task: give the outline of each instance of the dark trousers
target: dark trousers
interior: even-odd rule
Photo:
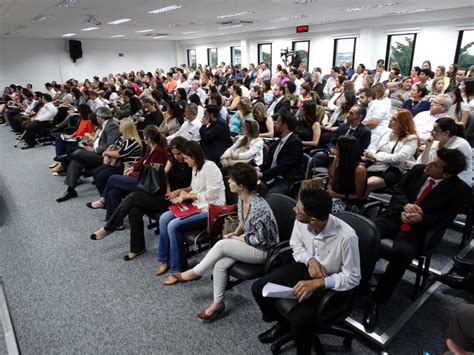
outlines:
[[[123,164],[120,164],[118,167],[102,165],[94,169],[93,174],[94,181],[97,189],[100,195],[102,195],[105,189],[108,180],[110,176],[115,175],[122,175],[124,170]]]
[[[105,198],[107,210],[106,211],[106,221],[108,221],[111,217],[122,201],[122,199],[132,192],[136,191],[137,182],[137,178],[132,176],[114,175],[108,179],[104,192],[102,196]]]
[[[13,117],[12,118],[10,123],[11,127],[11,129],[15,131],[16,132],[21,132],[25,129],[21,129],[24,124],[26,127],[26,123],[29,123],[29,116],[25,116],[25,115],[20,114]]]
[[[265,322],[277,321],[282,325],[286,325],[290,327],[296,344],[298,355],[311,354],[311,348],[313,340],[313,328],[317,326],[318,322],[317,316],[318,306],[324,296],[329,291],[325,289],[320,289],[314,292],[312,296],[300,303],[296,303],[290,311],[286,318],[280,314],[274,305],[275,298],[267,298],[262,296],[262,290],[266,283],[270,282],[290,287],[294,287],[298,281],[311,279],[306,265],[294,262],[294,263],[280,267],[253,283],[252,288],[252,293],[262,313],[262,317]]]
[[[142,191],[135,191],[124,198],[105,225],[104,229],[108,231],[114,231],[117,227],[123,223],[123,219],[128,215],[129,216],[130,230],[130,252],[135,253],[139,253],[145,249],[144,226],[143,216],[148,212],[164,212],[168,210],[170,203],[163,195],[156,195],[152,196]]]
[[[55,139],[55,144],[54,142],[55,147],[56,157],[67,154],[77,149],[78,148],[78,144],[77,142],[73,142],[65,141],[59,137]]]
[[[275,178],[273,182],[272,183],[268,185],[268,194],[275,194],[275,193],[279,194],[288,195],[290,187],[290,185],[286,180],[279,178]]]
[[[48,127],[51,123],[48,121],[41,121],[33,120],[32,122],[28,123],[25,127],[25,133],[23,138],[28,145],[33,146],[37,143],[35,137],[37,132],[44,128]]]
[[[399,215],[394,216],[385,216],[378,218],[375,224],[380,233],[381,238],[389,238],[394,240],[392,251],[389,257],[389,263],[375,290],[375,301],[381,303],[387,303],[397,285],[400,281],[411,262],[418,254],[421,246],[423,236],[413,228],[408,232],[403,232],[400,230],[401,220]]]
[[[77,185],[77,181],[81,175],[84,169],[94,169],[102,164],[102,156],[94,152],[87,151],[83,149],[78,149],[69,155],[70,162],[68,168],[65,183],[69,188],[73,188]]]

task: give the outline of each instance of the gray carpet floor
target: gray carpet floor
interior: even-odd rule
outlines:
[[[200,281],[169,287],[161,285],[162,279],[155,276],[157,238],[152,231],[146,231],[148,253],[131,262],[121,260],[128,250],[129,230],[117,232],[102,241],[91,241],[88,236],[103,224],[104,212],[88,209],[84,204],[97,198],[97,191],[87,178],[77,189],[79,197],[60,204],[54,201],[64,193],[63,177],[52,177],[48,169],[54,153],[53,147],[41,147],[24,151],[12,148],[16,138],[7,127],[0,127],[0,274],[3,278],[20,347],[24,354],[79,353],[85,354],[108,353],[120,354],[141,353],[166,354],[190,353],[211,354],[233,353],[238,354],[262,354],[270,352],[269,347],[258,342],[257,335],[269,327],[262,320],[250,292],[250,282],[241,284],[226,294],[226,310],[222,318],[211,324],[203,324],[194,316],[212,301],[212,287],[209,271]],[[422,349],[437,354],[443,352],[448,321],[456,305],[468,301],[465,294],[452,291],[442,285],[406,325],[385,351],[395,354],[413,354]],[[380,324],[381,330],[388,326],[403,310],[409,302],[413,273],[407,273],[406,281],[401,284],[391,304],[383,309]],[[459,232],[450,231],[440,253],[433,262],[434,266],[444,266],[458,250]],[[321,336],[322,341],[332,353],[345,353],[341,340],[330,336]],[[364,341],[354,340],[353,354],[375,354],[381,351]],[[285,353],[294,353],[294,346],[285,347]],[[195,256],[190,263],[197,263],[202,256]],[[359,318],[362,310],[355,310],[354,316]]]

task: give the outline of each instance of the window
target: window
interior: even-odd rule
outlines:
[[[333,66],[338,66],[338,67],[342,66],[345,62],[350,60],[354,63],[355,58],[356,38],[341,38],[336,40],[335,38],[334,43]]]
[[[195,68],[197,67],[196,58],[196,50],[194,49],[188,49],[187,52],[188,66],[194,67]]]
[[[400,67],[400,72],[405,76],[409,75],[412,67],[413,62],[413,58],[416,41],[416,33],[408,33],[410,34],[389,35],[387,41],[387,48],[385,61],[386,65],[386,68],[390,68],[390,64],[393,62],[397,62]]]
[[[240,65],[241,63],[241,47],[239,46],[235,46],[231,47],[231,63],[234,65]]]
[[[458,68],[468,68],[474,64],[474,30],[461,30],[459,34],[454,63],[457,63]]]
[[[209,48],[207,49],[208,59],[208,66],[217,65],[218,61],[217,52],[217,48]]]
[[[258,62],[259,64],[263,62],[266,63],[267,67],[271,70],[272,66],[272,44],[268,43],[269,44],[258,44]]]
[[[306,64],[307,68],[309,68],[309,41],[297,41],[292,43],[292,49],[296,56],[297,54],[302,63]]]

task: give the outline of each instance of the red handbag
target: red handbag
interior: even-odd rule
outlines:
[[[235,213],[237,210],[237,205],[221,205],[209,204],[208,211],[207,233],[210,237],[211,236],[212,230],[211,231],[214,221],[220,216],[226,214]],[[221,229],[224,222],[224,219],[222,219],[218,224],[217,228]]]
[[[172,212],[175,217],[179,218],[183,218],[196,214],[200,213],[201,211],[199,208],[190,203],[181,203],[183,204],[169,206],[169,210]]]

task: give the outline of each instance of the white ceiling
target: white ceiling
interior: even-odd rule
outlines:
[[[166,38],[156,40],[181,40],[214,36],[226,33],[240,33],[266,30],[273,28],[293,27],[299,25],[367,19],[405,11],[419,11],[420,20],[429,15],[429,11],[453,9],[473,6],[472,0],[453,0],[449,1],[421,0],[414,1],[402,0],[365,0],[361,1],[345,0],[244,0],[231,1],[227,0],[141,0],[79,0],[75,6],[70,8],[57,6],[63,0],[0,0],[0,38],[61,38],[64,33],[75,33],[75,39],[109,39],[113,36],[124,35],[121,39],[153,39],[135,31],[153,29],[150,35],[169,34]],[[251,21],[254,23],[228,29],[219,29],[225,26],[219,23],[231,20]],[[182,5],[181,9],[161,14],[150,14],[146,12],[175,4]],[[97,30],[86,32],[80,30],[93,25],[87,24],[88,15],[93,15],[101,24]],[[238,13],[248,10],[252,13],[235,17],[220,19],[216,16]],[[129,18],[133,20],[119,25],[111,25],[107,23],[122,18]],[[41,16],[50,16],[42,21],[33,20]],[[359,8],[354,11],[347,11],[348,8]],[[298,19],[291,18],[295,16],[306,16]],[[474,9],[469,16],[474,17]]]

